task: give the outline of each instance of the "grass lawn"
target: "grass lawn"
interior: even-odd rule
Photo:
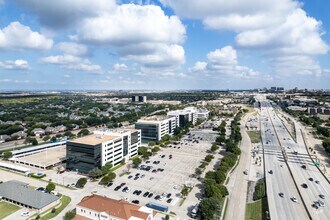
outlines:
[[[267,210],[267,199],[265,196],[265,198],[258,200],[252,203],[247,204],[246,207],[246,212],[245,219],[248,220],[262,220],[266,219],[266,215],[265,213]]]
[[[261,135],[260,131],[247,131],[248,134],[252,143],[257,143],[261,142]]]
[[[0,202],[0,219],[3,219],[13,213],[19,210],[20,208],[21,207],[5,202]]]
[[[52,208],[46,211],[46,212],[50,212],[39,219],[44,220],[51,219],[57,216],[71,201],[71,198],[67,196],[63,195],[62,194],[61,201],[61,206],[57,208],[56,209],[55,213],[51,213]]]

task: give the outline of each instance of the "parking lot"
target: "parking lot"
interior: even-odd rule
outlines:
[[[184,185],[193,186],[199,182],[196,178],[190,176],[195,173],[195,169],[199,166],[203,158],[207,155],[206,151],[210,149],[211,143],[215,141],[217,133],[209,129],[208,130],[202,129],[203,130],[197,129],[190,132],[191,136],[186,135],[179,144],[173,144],[167,148],[163,148],[158,154],[153,156],[148,160],[141,163],[142,167],[151,166],[149,171],[131,168],[130,173],[122,176],[118,176],[112,185],[108,187],[104,187],[101,191],[115,199],[124,198],[130,201],[139,202],[140,205],[145,205],[150,202],[152,202],[168,206],[170,211],[177,213],[182,212],[183,207],[179,207],[180,195],[181,190]],[[183,218],[187,218],[187,216],[180,216]],[[189,200],[184,203],[189,204]],[[123,186],[119,188],[120,184]]]

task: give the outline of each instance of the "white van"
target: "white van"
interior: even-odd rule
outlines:
[[[191,214],[192,219],[193,218],[197,217],[198,210],[199,208],[199,204],[196,204],[194,208],[192,209]]]

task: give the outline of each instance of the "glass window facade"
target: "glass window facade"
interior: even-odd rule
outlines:
[[[158,125],[152,124],[146,124],[136,123],[135,125],[135,129],[141,129],[141,135],[143,139],[159,140],[158,139]]]
[[[78,172],[87,173],[92,169],[96,167],[101,168],[101,152],[102,146],[101,144],[97,145],[90,145],[78,143],[67,142],[67,168],[71,169],[72,170],[78,170]]]

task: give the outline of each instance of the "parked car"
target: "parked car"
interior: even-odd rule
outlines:
[[[22,211],[21,216],[26,217],[30,216],[30,215],[29,211],[25,211],[27,212],[23,212]]]
[[[146,191],[143,195],[143,197],[147,197],[149,194],[148,190],[147,193]]]
[[[139,204],[139,200],[133,200],[132,203],[137,204]]]
[[[172,202],[172,201],[171,197],[170,199],[169,199],[165,202],[170,203]]]
[[[153,193],[150,193],[148,196],[148,198],[151,198],[153,195]]]

